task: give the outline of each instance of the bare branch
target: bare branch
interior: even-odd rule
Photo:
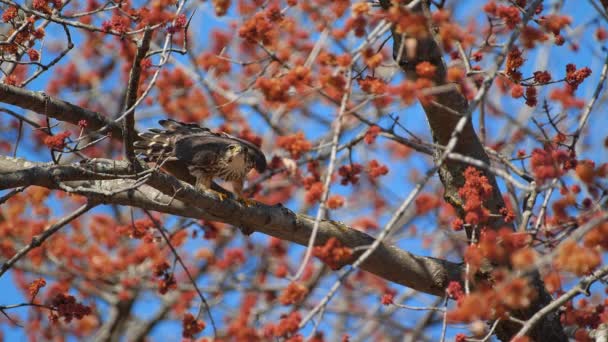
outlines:
[[[141,72],[141,63],[145,57],[149,49],[152,32],[149,28],[146,28],[134,59],[129,78],[129,82],[127,90],[125,105],[125,110],[132,107],[137,102],[137,95]],[[123,123],[123,130],[124,134],[123,138],[124,142],[124,149],[125,155],[130,162],[136,165],[136,160],[133,148],[134,136],[136,136],[135,125],[135,110],[131,110],[126,116]]]

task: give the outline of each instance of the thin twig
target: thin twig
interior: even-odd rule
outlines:
[[[184,270],[186,274],[191,282],[195,290],[199,296],[208,314],[213,331],[214,337],[217,338],[217,329],[214,320],[212,316],[210,307],[207,301],[201,291],[198,287],[194,278],[180,256],[161,226],[159,222],[153,217],[149,211],[144,209],[144,211],[153,223],[159,232],[174,255],[177,261]]]
[[[15,195],[25,190],[26,188],[27,187],[23,186],[21,187],[20,187],[13,189],[6,194],[1,197],[0,198],[0,205],[7,201],[8,200]]]
[[[307,249],[303,260],[298,270],[291,280],[294,281],[300,278],[304,271],[312,253],[320,223],[321,218],[325,215],[326,209],[326,205],[329,195],[329,190],[335,165],[339,139],[341,132],[344,112],[345,112],[351,90],[351,84],[352,80],[350,76],[352,72],[352,68],[349,68],[346,74],[347,81],[344,87],[344,93],[334,129],[329,164],[326,172],[326,176],[323,188],[323,192],[318,210],[316,215],[312,233],[309,239]]]
[[[591,111],[601,92],[605,80],[608,75],[608,53],[607,53],[599,80],[593,95],[587,104],[581,116],[577,130],[574,134],[572,143],[571,147],[574,148],[577,142],[581,135],[590,115]]]

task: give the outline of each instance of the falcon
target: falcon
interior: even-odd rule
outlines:
[[[264,172],[267,166],[265,155],[255,144],[223,132],[215,133],[204,127],[191,123],[186,123],[170,119],[158,121],[164,129],[149,129],[146,133],[139,133],[140,139],[134,143],[135,152],[142,155],[146,162],[154,162],[160,164],[164,169],[178,178],[191,184],[203,191],[211,190],[217,193],[222,201],[226,195],[211,189],[213,179],[218,178],[232,183],[233,192],[237,195],[239,199],[249,205],[250,201],[245,199],[242,192],[245,178],[253,167],[260,173]]]

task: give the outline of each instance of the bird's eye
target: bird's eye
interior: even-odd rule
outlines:
[[[235,145],[231,145],[230,147],[229,145],[229,150],[233,151],[234,149],[235,151],[236,147]]]

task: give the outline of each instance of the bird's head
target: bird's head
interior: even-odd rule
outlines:
[[[247,147],[244,146],[240,144],[231,144],[227,146],[227,155],[229,159],[232,159],[237,156],[242,155],[244,156],[247,152]]]

